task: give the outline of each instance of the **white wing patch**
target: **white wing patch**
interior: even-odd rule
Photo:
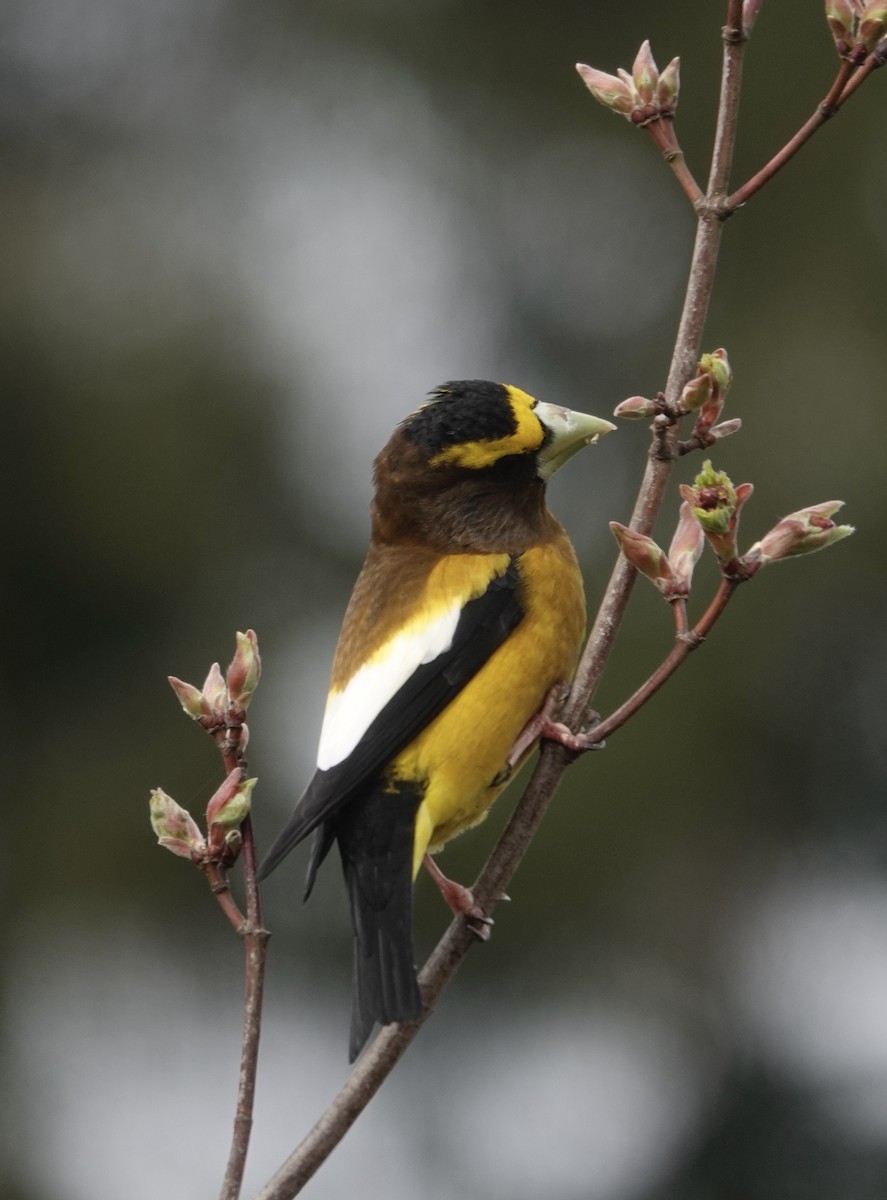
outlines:
[[[317,765],[319,770],[327,770],[345,760],[353,751],[372,722],[406,682],[420,665],[429,663],[450,648],[465,601],[460,598],[452,607],[426,623],[403,631],[395,636],[352,676],[343,689],[329,694],[325,710],[319,745]]]

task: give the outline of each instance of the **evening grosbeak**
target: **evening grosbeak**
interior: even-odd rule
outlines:
[[[551,721],[546,700],[574,671],[586,626],[582,578],[570,540],[545,505],[546,480],[573,454],[615,427],[606,421],[536,400],[517,388],[484,380],[444,383],[399,427],[375,461],[371,542],[339,635],[320,739],[316,773],[259,870],[264,879],[300,841],[313,832],[306,897],[333,842],[338,843],[350,902],[355,944],[351,1060],[357,1057],[376,1024],[416,1020],[422,1012],[412,938],[412,884],[424,859],[453,909],[484,921],[468,890],[446,880],[428,856],[461,831],[480,822],[513,771],[544,734],[568,741],[573,735]]]

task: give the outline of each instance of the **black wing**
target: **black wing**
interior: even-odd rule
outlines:
[[[465,603],[449,649],[427,664],[421,664],[373,720],[350,755],[328,770],[318,770],[298,803],[292,817],[265,856],[259,871],[259,879],[266,878],[295,845],[318,828],[309,877],[309,892],[315,869],[328,850],[335,835],[327,819],[340,809],[450,703],[504,641],[525,615],[521,600],[521,585],[517,556],[512,558],[506,572],[492,580],[483,595]]]

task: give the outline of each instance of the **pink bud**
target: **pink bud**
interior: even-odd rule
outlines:
[[[679,401],[679,405],[682,412],[689,413],[697,410],[711,398],[713,386],[712,378],[709,373],[703,372],[692,379],[684,386]]]
[[[854,533],[854,527],[847,525],[838,526],[829,518],[843,506],[843,501],[832,501],[810,506],[784,517],[744,556],[749,562],[764,565],[786,558],[808,554],[824,548]]]
[[[857,33],[857,42],[871,52],[884,37],[887,30],[887,2],[883,0],[872,0],[865,7],[862,12]]]
[[[208,715],[223,719],[228,702],[227,688],[218,663],[214,663],[207,676],[202,691],[203,699]]]
[[[632,68],[632,76],[637,97],[641,105],[651,104],[656,96],[659,79],[659,72],[652,54],[649,40],[645,40],[638,52]]]
[[[605,73],[584,64],[576,64],[576,68],[587,87],[598,102],[618,113],[627,117],[635,106],[633,88],[622,79]]]
[[[641,396],[632,396],[619,403],[614,411],[614,416],[624,419],[637,420],[649,418],[655,416],[660,410],[656,402]]]
[[[680,84],[680,58],[674,57],[660,75],[657,87],[657,100],[660,112],[664,116],[672,116],[677,106]]]
[[[168,680],[180,703],[184,712],[193,719],[198,720],[206,714],[202,693],[198,688],[175,677],[169,676]]]
[[[209,802],[206,815],[208,831],[208,847],[210,855],[222,854],[227,844],[230,851],[231,843],[225,841],[232,830],[238,829],[249,813],[251,806],[251,793],[257,781],[255,778],[243,779],[239,768],[234,768]]]
[[[261,663],[255,631],[249,630],[245,634],[238,632],[236,635],[237,649],[226,675],[227,688],[230,704],[244,710],[248,707],[254,691],[258,684],[261,672]]]
[[[200,829],[187,811],[180,806],[166,793],[161,789],[153,789],[150,795],[150,820],[159,844],[178,856],[192,858],[202,850],[204,842]]]
[[[243,772],[239,767],[235,767],[229,773],[225,779],[210,799],[206,811],[206,820],[208,825],[221,819],[226,808],[234,798],[243,779]]]
[[[742,419],[735,418],[721,422],[711,427],[708,432],[711,438],[717,440],[731,435],[739,431],[742,425]]]
[[[688,596],[695,566],[701,555],[705,542],[705,536],[690,504],[685,501],[680,507],[679,520],[668,553],[668,557],[674,579],[669,597]]]
[[[632,530],[618,522],[612,521],[610,527],[624,556],[630,564],[661,588],[663,584],[672,580],[672,570],[667,557],[660,547],[648,536]]]

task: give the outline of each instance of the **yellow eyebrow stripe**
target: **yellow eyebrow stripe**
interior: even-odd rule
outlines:
[[[449,446],[430,459],[430,467],[451,465],[474,469],[481,469],[494,465],[501,457],[533,452],[539,449],[543,442],[545,430],[533,411],[536,401],[522,390],[510,385],[504,385],[508,400],[517,424],[516,430],[507,436],[495,439],[470,441]]]

